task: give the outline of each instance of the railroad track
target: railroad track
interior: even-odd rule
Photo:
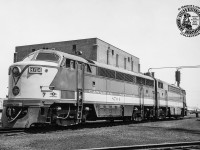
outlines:
[[[39,126],[34,126],[30,128],[9,128],[11,129],[2,128],[0,124],[0,135],[1,133],[18,132],[33,132],[31,133],[36,132],[46,132],[53,131],[66,130],[71,129],[94,128],[98,128],[107,127],[123,125],[133,124],[135,123],[129,122],[124,122],[120,120],[120,121],[111,122],[107,121],[90,121],[83,124],[76,124],[68,126],[53,126],[49,125]]]
[[[5,129],[1,127],[1,123],[0,126],[0,134],[14,133],[18,133],[22,132],[27,133],[41,133],[55,131],[64,130],[73,129],[77,130],[75,129],[97,128],[109,127],[123,125],[135,124],[142,123],[151,122],[153,121],[148,121],[134,122],[128,121],[124,122],[120,120],[115,120],[115,122],[111,122],[103,120],[99,121],[87,121],[86,123],[82,124],[67,126],[53,126],[49,125],[45,126],[37,126],[26,129],[21,128],[17,128]],[[170,121],[168,120],[162,120],[165,121]]]
[[[140,149],[147,150],[200,150],[200,141],[195,141],[191,142],[187,142],[171,143],[157,144],[141,145],[122,146],[114,147],[110,147],[98,148],[86,149],[89,150],[142,150]],[[82,150],[87,150],[85,149],[79,149]]]
[[[20,133],[24,132],[24,129],[16,129],[18,128],[12,129],[6,129],[0,128],[0,134],[14,133]]]
[[[100,120],[102,121],[87,121],[86,123],[82,124],[75,125],[69,126],[53,126],[49,125],[45,126],[37,126],[26,129],[19,128],[9,129],[5,129],[1,127],[1,121],[0,124],[0,134],[7,134],[11,133],[12,136],[12,132],[13,133],[40,133],[49,132],[63,130],[73,129],[74,130],[79,129],[94,128],[98,128],[109,127],[123,125],[135,124],[142,123],[151,122],[153,121],[149,121],[133,122],[135,123],[128,121],[124,122],[120,120],[115,120],[115,122],[104,121]],[[162,120],[165,121],[173,120],[175,119],[170,119],[168,120]],[[16,134],[13,134],[14,135]]]

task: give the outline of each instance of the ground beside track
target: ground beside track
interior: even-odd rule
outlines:
[[[179,142],[200,141],[200,120],[193,115],[185,118],[186,119],[178,120],[161,121],[153,122],[147,122],[134,124],[128,123],[125,124],[121,123],[110,123],[112,124],[105,123],[101,123],[89,124],[86,126],[74,128],[50,129],[43,129],[35,130],[28,131],[24,133],[14,133],[0,134],[0,149],[10,150],[15,149],[23,150],[30,149],[42,149],[40,150],[46,149],[51,150],[57,149],[61,150],[82,149],[90,148],[109,147],[117,146],[150,144],[171,143]]]

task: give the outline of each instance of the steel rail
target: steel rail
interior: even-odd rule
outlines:
[[[3,128],[0,128],[0,134],[13,133],[17,133],[24,132],[24,129],[18,128],[11,129],[5,128],[7,129]]]
[[[200,148],[200,141],[195,141],[191,142],[186,142],[170,143],[155,144],[143,145],[138,145],[124,146],[110,147],[96,148],[86,149],[89,150],[130,150],[139,149],[137,150],[142,149],[159,149],[174,148],[172,149],[179,148],[183,148],[184,150],[184,147],[199,146],[198,149]],[[79,149],[82,150],[87,150],[85,149]]]

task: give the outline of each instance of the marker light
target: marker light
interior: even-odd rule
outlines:
[[[18,67],[16,66],[12,69],[12,73],[14,77],[18,77],[20,74],[21,73],[21,69]]]
[[[12,90],[14,96],[18,95],[20,91],[19,87],[15,86],[14,86]]]
[[[16,111],[14,107],[8,107],[6,111],[6,113],[7,117],[11,118],[15,113]]]
[[[57,106],[56,109],[57,111],[61,111],[63,109],[59,106]]]

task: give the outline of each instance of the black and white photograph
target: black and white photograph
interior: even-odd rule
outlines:
[[[1,47],[0,64],[0,150],[122,150],[138,149],[153,150],[171,150],[176,149],[183,150],[200,150],[200,0],[195,0],[0,0],[0,43]]]

